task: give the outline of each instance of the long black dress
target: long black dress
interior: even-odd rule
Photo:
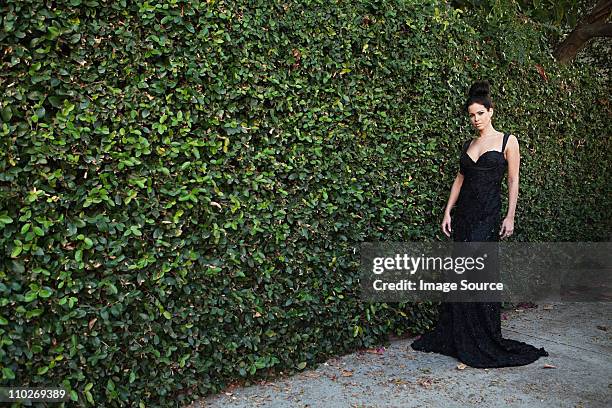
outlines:
[[[549,356],[543,347],[539,349],[523,342],[501,338],[501,302],[462,303],[458,302],[445,302],[440,305],[440,317],[434,330],[423,335],[411,344],[414,350],[439,353],[454,357],[471,367],[486,368],[518,366],[530,364],[542,356]],[[507,167],[507,163],[504,153],[509,134],[504,134],[501,151],[493,150],[485,152],[474,162],[467,153],[470,144],[469,140],[464,143],[460,159],[460,172],[465,176],[456,205],[451,228],[454,242],[476,242],[499,241],[499,235],[501,219],[501,183]]]

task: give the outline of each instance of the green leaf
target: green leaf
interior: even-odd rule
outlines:
[[[1,216],[0,214],[0,228],[4,228],[4,226],[13,222],[13,219],[7,215],[6,214],[2,214]]]
[[[44,311],[43,309],[39,308],[28,311],[26,314],[26,318],[30,318],[40,316]]]
[[[14,240],[13,242],[15,246],[12,251],[10,256],[12,257],[10,258],[15,258],[19,256],[22,253],[23,249],[23,243],[19,240]]]
[[[307,362],[300,362],[297,366],[298,369],[300,370],[304,369],[307,365]]]
[[[106,292],[111,295],[115,295],[119,292],[118,291],[117,287],[113,284],[109,282],[107,283],[106,284]]]
[[[8,106],[6,106],[0,110],[0,115],[2,118],[4,122],[9,122],[11,119],[13,115],[13,113],[10,107]]]
[[[186,362],[190,357],[192,355],[188,354],[184,354],[179,360],[179,367],[183,368],[185,366]]]
[[[87,250],[88,249],[92,248],[93,244],[93,242],[89,237],[85,237],[83,241],[84,242],[84,246]]]
[[[25,294],[24,298],[25,302],[31,302],[36,299],[37,299],[38,295],[38,291],[29,291]]]
[[[8,367],[4,367],[3,366],[2,371],[3,380],[11,380],[15,379],[15,375],[13,371]]]
[[[53,107],[58,108],[62,106],[63,104],[63,100],[61,97],[57,96],[51,96],[47,98],[49,99],[48,100]]]
[[[89,403],[94,404],[95,402],[95,401],[92,394],[88,391],[84,391],[84,394],[86,398]]]
[[[53,292],[52,289],[45,287],[46,288],[41,288],[38,292],[38,296],[40,296],[42,298],[47,298],[51,296]]]

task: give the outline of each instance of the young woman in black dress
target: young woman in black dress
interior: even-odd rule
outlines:
[[[466,106],[472,125],[479,131],[479,137],[472,141],[468,139],[463,145],[460,160],[460,169],[452,186],[441,227],[445,234],[457,242],[483,242],[498,241],[512,235],[514,228],[514,219],[518,193],[520,156],[517,137],[494,130],[492,124],[493,106],[487,81],[478,81],[471,86]],[[501,338],[501,302],[474,302],[470,303],[446,302],[440,305],[440,318],[434,330],[425,334],[412,343],[412,348],[419,351],[436,352],[454,357],[471,367],[488,368],[527,365],[548,354],[543,347],[539,349],[522,342]],[[508,175],[508,211],[501,221],[501,182],[507,169]],[[456,203],[454,215],[451,220],[451,210]]]

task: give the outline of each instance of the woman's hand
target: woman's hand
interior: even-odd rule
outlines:
[[[441,225],[443,231],[447,237],[450,237],[451,227],[451,219],[450,214],[446,213],[445,213],[443,221]]]
[[[501,239],[503,239],[512,235],[513,234],[514,226],[514,219],[511,217],[507,217],[503,220],[502,225],[500,231]]]

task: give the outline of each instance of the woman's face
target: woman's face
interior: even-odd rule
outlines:
[[[479,131],[488,127],[491,121],[491,118],[493,113],[493,109],[487,109],[484,105],[477,103],[473,103],[468,107],[468,111],[471,122],[474,127],[479,130]]]

